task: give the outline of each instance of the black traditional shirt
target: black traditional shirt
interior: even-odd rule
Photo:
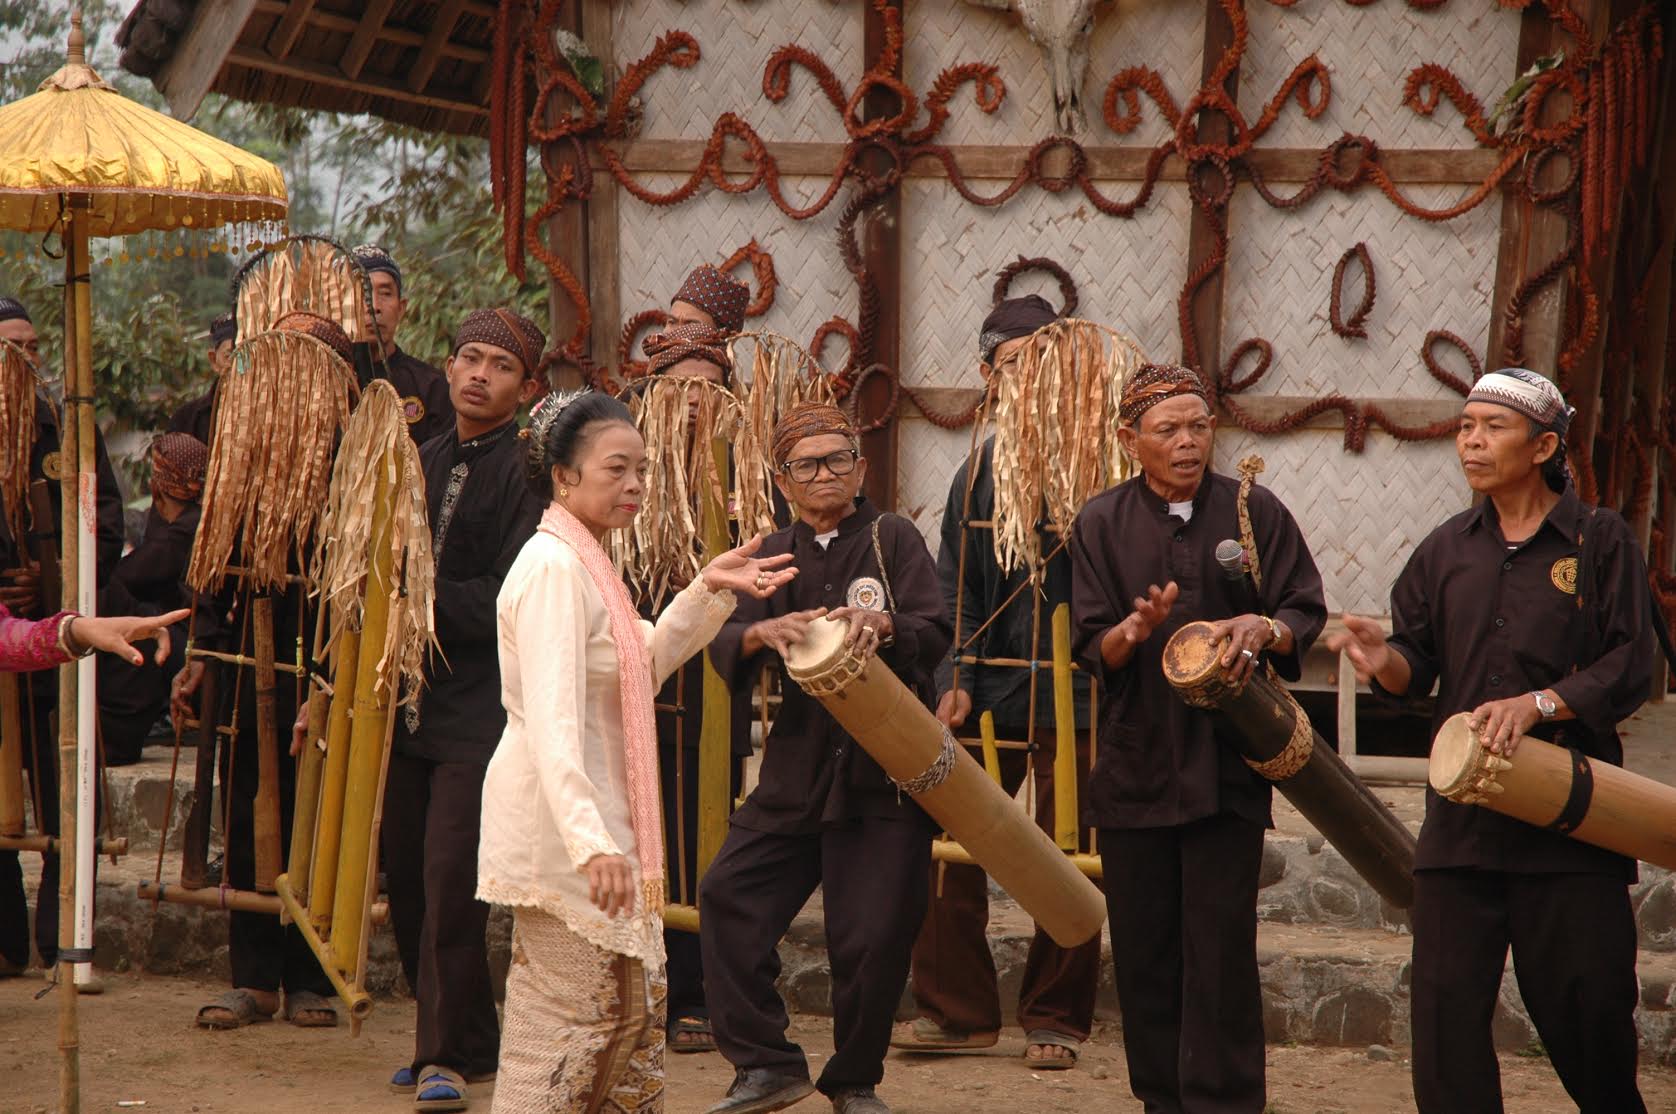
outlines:
[[[824,545],[802,521],[765,538],[758,557],[792,553],[799,576],[767,600],[741,596],[734,613],[710,647],[715,666],[734,687],[750,683],[765,660],[781,670],[782,705],[766,740],[758,785],[731,820],[747,830],[803,835],[862,817],[902,817],[924,822],[924,816],[906,795],[899,793],[876,762],[858,746],[817,700],[784,675],[784,667],[772,649],[747,658],[741,651],[745,631],[756,621],[822,607],[832,610],[845,606],[851,585],[868,577],[887,585],[895,602],[893,643],[880,651],[880,659],[930,708],[935,698],[934,671],[947,652],[952,637],[934,565],[921,535],[906,519],[881,513],[864,498]],[[884,566],[882,571],[874,549],[874,522]]]
[[[404,753],[438,762],[488,762],[505,728],[497,644],[496,600],[504,578],[523,545],[535,533],[543,508],[525,475],[526,454],[514,420],[496,430],[462,443],[452,429],[420,446],[436,569],[434,617],[440,651],[428,658],[425,687],[416,706],[404,706],[397,718],[396,745]]]
[[[179,432],[189,434],[207,446],[211,444],[211,438],[216,390],[215,383],[205,393],[182,405],[174,414],[168,423],[167,432]]]
[[[1291,654],[1266,654],[1283,678],[1297,680],[1302,657],[1323,628],[1327,614],[1320,575],[1294,519],[1272,491],[1254,486],[1249,497],[1249,512],[1263,580],[1260,596],[1248,578],[1229,580],[1213,557],[1218,542],[1239,536],[1235,479],[1207,472],[1192,502],[1192,516],[1185,523],[1139,476],[1092,499],[1072,525],[1074,654],[1101,681],[1097,760],[1081,815],[1085,825],[1110,828],[1141,828],[1180,825],[1225,811],[1267,825],[1271,795],[1269,784],[1247,766],[1230,740],[1238,730],[1220,714],[1189,706],[1176,695],[1161,670],[1162,651],[1172,634],[1191,621],[1215,621],[1255,612],[1272,616],[1291,629],[1295,641]],[[1100,654],[1101,637],[1133,611],[1133,600],[1174,580],[1181,592],[1170,614],[1120,670],[1107,669]]]
[[[387,378],[398,394],[414,442],[420,446],[445,433],[452,434],[455,424],[454,414],[445,377],[439,370],[396,347],[385,358],[388,375],[379,374],[382,370],[371,357],[369,344],[354,345],[354,363],[358,382],[364,388],[375,378]]]
[[[190,593],[183,582],[201,515],[201,504],[190,502],[172,522],[164,518],[154,505],[147,513],[145,533],[141,542],[121,558],[99,597],[100,612],[106,615],[156,614],[190,605]]]
[[[1579,573],[1580,539],[1591,510],[1568,488],[1532,537],[1514,547],[1505,542],[1493,501],[1489,499],[1439,525],[1415,550],[1392,588],[1392,646],[1411,664],[1410,694],[1424,694],[1439,681],[1432,732],[1450,716],[1488,702],[1552,688],[1578,719],[1537,725],[1529,734],[1577,749],[1593,758],[1621,766],[1624,752],[1615,727],[1647,698],[1656,648],[1650,620],[1652,605],[1645,561],[1625,521],[1612,510],[1596,510],[1589,528],[1595,531],[1593,574]],[[1415,869],[1471,867],[1521,872],[1600,872],[1635,877],[1633,860],[1480,807],[1449,802],[1427,789],[1427,815],[1421,830]],[[1586,623],[1594,622],[1592,661],[1576,661]],[[1586,602],[1594,585],[1592,606],[1577,606],[1580,575]]]
[[[1028,578],[1023,567],[1004,575],[995,556],[993,526],[973,526],[966,529],[964,567],[961,562],[962,521],[992,522],[995,501],[992,436],[982,447],[967,509],[968,461],[954,475],[942,521],[938,573],[948,614],[955,620],[957,643],[937,674],[938,693],[951,690],[955,656],[1052,661],[1052,615],[1057,606],[1071,602],[1071,566],[1068,547],[1061,549],[1047,562],[1042,591],[1040,626],[1035,632],[1036,653],[1032,656],[1033,592],[1024,586]],[[982,712],[992,710],[998,728],[1018,732],[1030,724],[1030,670],[1026,667],[960,665],[961,686],[972,694],[973,710],[963,730],[973,731]],[[1051,672],[1038,673],[1035,716],[1038,726],[1052,728],[1055,723]],[[1074,675],[1077,728],[1088,726],[1088,676],[1080,672]],[[1060,537],[1038,526],[1038,542],[1045,556],[1059,547]],[[988,621],[990,625],[973,641],[972,634]]]
[[[102,434],[95,426],[95,472],[98,490],[95,522],[97,582],[102,587],[108,580],[120,559],[125,543],[123,496],[110,461]],[[30,461],[30,481],[46,480],[51,506],[51,522],[33,527],[41,534],[50,534],[61,554],[62,488],[60,480],[46,474],[47,457],[59,453],[60,443],[59,418],[55,404],[39,393],[36,400],[36,430]],[[19,568],[23,560],[37,557],[33,538],[12,538],[5,514],[0,516],[0,568]],[[60,600],[48,600],[43,603],[48,614],[59,610]],[[61,460],[58,467],[75,469],[76,461]]]

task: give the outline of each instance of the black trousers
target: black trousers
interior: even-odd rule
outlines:
[[[1454,869],[1416,871],[1412,921],[1414,938],[1412,969],[1413,1082],[1419,1114],[1500,1114],[1503,1104],[1491,1024],[1510,947],[1523,1001],[1561,1081],[1582,1114],[1645,1114],[1636,1082],[1638,1040],[1633,1016],[1639,993],[1635,970],[1637,937],[1627,888],[1622,879],[1600,874],[1528,874]]]
[[[914,816],[900,819],[865,818],[815,834],[789,835],[758,832],[734,826],[700,887],[701,935],[711,1016],[719,1049],[737,1069],[766,1069],[807,1078],[809,1065],[801,1048],[787,1039],[788,1013],[774,985],[781,969],[776,946],[818,884],[823,890],[826,938],[831,970],[835,1050],[816,1084],[829,1097],[843,1088],[876,1086],[881,1080],[892,1027],[908,973],[911,949],[926,909],[930,834],[925,821]]]
[[[49,670],[19,675],[24,734],[23,764],[29,784],[26,789],[33,809],[40,804],[33,823],[39,833],[56,836],[60,831],[58,760],[58,741],[53,729],[57,692],[57,670]],[[0,851],[0,955],[18,967],[28,966],[31,951],[30,918],[20,854],[35,858],[34,852]],[[34,919],[35,946],[45,967],[55,964],[58,952],[59,900],[59,856],[55,853],[41,854],[40,883]]]
[[[699,752],[696,740],[689,740],[678,750],[672,747],[660,748],[666,870],[672,902],[696,905],[698,889],[698,816]],[[709,1018],[705,989],[701,941],[696,934],[666,927],[665,932],[668,1020],[671,1026],[682,1018]],[[730,766],[730,797],[736,797],[740,787],[740,761],[734,756]]]
[[[329,998],[336,993],[298,929],[269,914],[234,911],[229,913],[229,957],[233,987],[265,991],[310,991]],[[256,877],[254,812],[260,769],[254,688],[250,669],[240,669],[239,731],[236,742],[224,737],[220,756],[221,780],[228,803],[224,876],[233,889],[254,890]],[[281,754],[279,765],[280,829],[282,862],[289,849],[291,825],[295,801],[296,762],[286,754],[296,711],[295,689],[290,676],[281,673],[275,692],[275,717]],[[222,670],[224,707],[231,709],[232,685],[225,683],[233,671]]]
[[[403,971],[418,1003],[414,1071],[436,1064],[472,1078],[496,1071],[500,1037],[485,941],[490,908],[475,897],[484,766],[474,763],[436,763],[397,752],[389,760],[380,843],[394,931]]]
[[[1256,943],[1256,896],[1265,830],[1256,823],[1225,813],[1184,825],[1154,829],[1101,830],[1099,835],[1126,1055],[1134,1094],[1148,1114],[1261,1114],[1265,1105],[1265,1049]]]

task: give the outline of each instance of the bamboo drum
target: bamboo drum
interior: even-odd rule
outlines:
[[[1403,909],[1413,902],[1414,836],[1349,768],[1316,731],[1284,686],[1265,669],[1257,668],[1241,686],[1230,684],[1220,663],[1222,644],[1211,639],[1212,623],[1200,621],[1186,624],[1166,643],[1161,664],[1166,678],[1188,704],[1222,713],[1237,731],[1240,754],[1258,773],[1269,780],[1384,899]]]
[[[867,752],[1063,947],[1076,947],[1099,934],[1106,912],[1102,895],[1052,841],[992,779],[881,660],[855,658],[844,644],[846,624],[825,617],[812,624],[807,639],[787,653],[786,666],[790,677],[817,699]]]
[[[1528,735],[1522,738],[1510,759],[1484,749],[1467,713],[1458,713],[1444,722],[1434,741],[1429,762],[1429,781],[1438,794],[1458,803],[1479,805],[1540,828],[1559,830],[1575,839],[1668,869],[1676,870],[1676,788]],[[1577,819],[1573,828],[1559,823],[1568,813]]]

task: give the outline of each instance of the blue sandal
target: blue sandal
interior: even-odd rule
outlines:
[[[392,1093],[401,1094],[411,1094],[416,1088],[417,1078],[412,1066],[404,1066],[397,1069],[388,1082],[387,1087]]]
[[[435,1112],[465,1111],[469,1105],[465,1080],[459,1073],[434,1065],[429,1065],[420,1072],[417,1080],[414,1107],[416,1111]]]

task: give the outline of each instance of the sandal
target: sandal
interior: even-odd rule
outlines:
[[[285,1019],[297,1027],[336,1027],[339,1023],[338,1012],[322,996],[310,991],[296,991],[285,994]]]
[[[1024,1057],[1027,1066],[1034,1070],[1067,1070],[1076,1066],[1080,1052],[1080,1040],[1049,1030],[1032,1030],[1027,1033],[1027,1046]],[[1030,1056],[1030,1049],[1038,1047],[1043,1048],[1046,1054],[1035,1057]]]
[[[396,1094],[412,1094],[416,1088],[417,1078],[414,1069],[410,1066],[404,1066],[397,1069],[391,1077],[387,1085],[389,1091]]]
[[[414,1110],[429,1112],[465,1111],[469,1105],[465,1080],[459,1073],[436,1065],[428,1065],[418,1075],[414,1104]]]
[[[714,1052],[717,1048],[709,1018],[694,1016],[680,1016],[670,1026],[667,1033],[667,1047],[672,1053],[685,1054]]]
[[[198,1027],[213,1030],[233,1030],[258,1022],[272,1021],[273,1011],[263,1011],[252,993],[244,989],[233,989],[198,1009],[195,1021]]]
[[[929,1018],[922,1017],[902,1026],[898,1026],[890,1042],[892,1047],[909,1051],[930,1052],[986,1049],[995,1045],[999,1038],[999,1031],[975,1032],[963,1032],[947,1028]]]

